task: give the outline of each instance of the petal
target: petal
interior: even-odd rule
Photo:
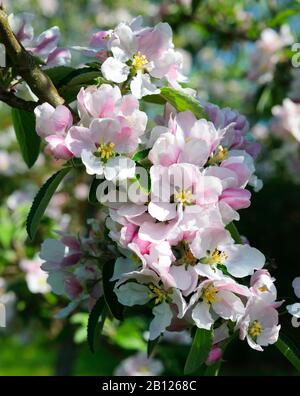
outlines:
[[[79,126],[73,126],[68,132],[65,141],[67,147],[76,157],[80,157],[83,150],[94,152],[96,148],[94,143],[91,138],[90,130],[87,128]]]
[[[241,278],[253,274],[255,269],[260,269],[264,266],[265,262],[265,258],[263,254],[258,250],[248,245],[240,245],[236,244],[223,248],[228,258],[224,263],[226,266],[229,273],[237,278]]]
[[[210,311],[210,307],[207,303],[201,302],[196,305],[192,312],[192,318],[198,328],[202,328],[205,329],[210,330],[212,325],[213,325],[214,321],[209,311]]]
[[[143,96],[157,94],[161,91],[155,86],[155,85],[151,83],[150,76],[147,74],[138,73],[132,80],[130,84],[130,88],[132,93],[135,97],[139,99],[143,97]]]
[[[114,281],[120,279],[123,274],[134,271],[136,268],[136,267],[135,263],[131,260],[126,258],[120,257],[115,262],[113,277],[109,280],[112,281]]]
[[[216,301],[212,305],[213,309],[218,315],[224,319],[228,319],[232,321],[235,321],[244,314],[245,308],[240,298],[239,298],[232,293],[224,290],[220,290],[217,294]]]
[[[165,302],[154,307],[152,311],[154,318],[151,322],[150,324],[149,331],[150,332],[149,337],[150,340],[153,340],[160,336],[171,323],[173,316],[172,310],[171,309],[169,305]]]
[[[115,58],[109,57],[109,58],[105,60],[101,67],[101,70],[105,79],[118,83],[121,83],[127,80],[129,73],[130,70],[128,66]]]
[[[120,303],[126,306],[143,305],[147,303],[152,297],[148,287],[144,285],[133,282],[127,282],[119,287],[114,289]]]
[[[81,153],[81,157],[82,161],[86,168],[86,172],[90,175],[97,175],[102,176],[104,172],[104,168],[103,164],[100,159],[101,158],[95,157],[93,153],[85,149],[83,149]]]
[[[135,162],[129,158],[119,156],[119,157],[112,158],[108,160],[104,169],[104,174],[106,179],[112,181],[121,180],[119,181],[124,180],[132,178],[135,176]]]

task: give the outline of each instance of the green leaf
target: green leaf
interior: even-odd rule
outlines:
[[[124,311],[123,305],[120,304],[114,291],[114,287],[116,282],[111,282],[110,280],[113,274],[114,270],[114,262],[112,261],[106,261],[103,266],[103,272],[102,276],[103,282],[103,287],[104,297],[107,305],[111,313],[115,318],[119,320],[123,320],[123,309]]]
[[[30,169],[33,166],[38,157],[40,150],[40,145],[41,139],[37,134],[35,128],[35,119],[34,114],[26,111],[13,108],[12,111],[12,120],[16,135],[20,148],[22,156],[25,162]]]
[[[72,75],[76,69],[73,68],[68,66],[58,66],[56,67],[55,67],[48,69],[45,71],[49,77],[52,81],[55,86],[59,86],[68,76]]]
[[[208,118],[204,110],[199,101],[190,95],[178,90],[172,88],[168,88],[164,87],[165,88],[161,88],[160,95],[176,109],[177,111],[181,112],[189,110],[199,119],[202,118]]]
[[[147,157],[150,150],[151,149],[146,149],[139,151],[134,154],[131,159],[134,161],[138,162],[142,160]]]
[[[33,239],[35,235],[40,222],[43,215],[53,195],[61,182],[66,175],[72,168],[70,167],[65,167],[50,177],[46,182],[41,188],[35,197],[30,210],[27,218],[26,225],[27,232],[30,238]]]
[[[296,369],[299,373],[300,371],[300,353],[296,346],[292,344],[292,343],[288,338],[286,335],[281,333],[278,340],[275,344],[275,345],[279,350],[290,362]]]
[[[230,232],[231,236],[237,244],[242,244],[242,241],[239,233],[234,223],[232,222],[226,226],[226,229]]]
[[[166,100],[160,95],[155,94],[151,95],[146,95],[141,99],[147,103],[157,104],[162,105],[166,103]]]
[[[206,361],[212,345],[212,331],[207,330],[198,328],[195,334],[192,345],[187,358],[184,369],[184,374],[187,375],[195,373],[196,370],[200,368],[202,364]]]
[[[86,87],[92,85],[98,85],[102,82],[105,82],[101,75],[100,70],[89,68],[84,68],[75,70],[64,78],[59,84],[59,92],[61,96],[65,99],[68,104],[75,100],[79,92],[82,87]]]
[[[96,204],[100,204],[98,200],[97,201],[96,192],[98,187],[103,181],[103,179],[98,179],[95,177],[94,177],[90,187],[89,196],[88,198],[89,202],[96,205]]]
[[[158,344],[160,340],[161,337],[160,336],[155,339],[153,340],[148,340],[147,349],[147,354],[148,358],[151,356],[154,350]]]
[[[217,376],[219,375],[219,371],[221,367],[222,360],[220,359],[219,361],[215,363],[208,366],[207,367],[204,372],[204,376]]]
[[[88,319],[87,334],[87,338],[90,349],[93,354],[95,350],[95,342],[96,334],[98,333],[97,330],[99,330],[99,319],[104,312],[106,305],[103,295],[97,301],[94,306],[90,314]]]

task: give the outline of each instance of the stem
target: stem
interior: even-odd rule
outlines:
[[[0,42],[4,44],[6,49],[7,55],[13,67],[19,76],[20,75],[24,79],[41,102],[47,102],[55,107],[64,103],[64,99],[59,94],[56,88],[49,77],[41,69],[36,58],[28,52],[25,49],[15,36],[8,22],[8,17],[2,6],[0,4]]]
[[[7,104],[11,107],[12,107],[28,111],[29,112],[33,112],[38,103],[36,102],[30,101],[26,101],[22,99],[17,97],[13,94],[0,88],[0,101],[1,101]]]

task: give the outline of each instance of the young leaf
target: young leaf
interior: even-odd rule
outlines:
[[[65,167],[50,177],[46,182],[41,188],[35,197],[30,210],[27,218],[26,225],[27,232],[30,238],[33,239],[35,235],[40,222],[43,215],[53,195],[61,182],[66,175],[72,168],[70,167]]]
[[[107,305],[111,313],[116,319],[121,320],[123,319],[123,312],[124,308],[123,307],[119,302],[115,293],[114,292],[114,287],[116,282],[111,282],[110,280],[113,274],[114,268],[114,262],[110,261],[106,261],[103,266],[103,275],[102,273],[104,297]]]
[[[212,345],[212,331],[207,330],[198,328],[195,334],[192,345],[187,358],[184,369],[184,374],[187,375],[193,374],[196,370],[200,368],[202,364],[206,361]]]
[[[190,95],[181,91],[170,88],[165,87],[160,89],[160,95],[176,109],[177,111],[181,112],[189,110],[199,119],[202,118],[208,118],[204,110],[199,101]]]
[[[294,346],[290,340],[285,335],[281,333],[278,340],[275,344],[275,345],[279,350],[290,362],[297,370],[299,373],[300,371],[300,353],[296,346]]]
[[[35,130],[35,119],[34,114],[23,110],[12,108],[12,120],[16,135],[20,148],[22,156],[27,166],[30,168],[33,166],[39,154],[40,150],[40,145],[41,139],[37,134]]]
[[[94,353],[95,337],[97,333],[97,328],[99,324],[99,319],[103,313],[106,305],[103,295],[97,301],[94,306],[90,314],[88,319],[87,334],[87,338],[90,349],[92,353]]]
[[[161,337],[160,336],[155,339],[153,340],[148,340],[147,349],[147,354],[148,358],[151,356],[155,348],[159,342]]]
[[[134,154],[131,159],[134,161],[138,162],[142,160],[148,156],[150,149],[145,149],[140,151],[139,151]]]
[[[239,233],[234,223],[232,222],[226,226],[226,229],[230,232],[231,236],[237,244],[242,244],[242,241]]]

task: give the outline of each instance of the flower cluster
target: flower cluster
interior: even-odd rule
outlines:
[[[121,23],[115,30],[94,35],[95,54],[101,53],[101,70],[106,82],[80,89],[75,106],[80,120],[75,122],[70,109],[66,106],[53,107],[46,102],[35,109],[37,133],[46,140],[48,152],[60,159],[80,158],[86,173],[100,179],[96,198],[106,206],[107,243],[101,243],[100,233],[95,232],[86,240],[63,235],[60,241],[51,239],[44,242],[40,256],[46,263],[41,267],[49,273],[48,281],[54,292],[68,296],[72,300],[65,314],[88,298],[91,306],[102,293],[102,276],[101,259],[110,246],[110,259],[117,257],[111,282],[115,282],[114,291],[122,306],[144,305],[152,308],[153,318],[150,324],[150,340],[156,340],[166,329],[175,331],[195,327],[214,331],[213,349],[207,361],[214,362],[220,355],[218,344],[236,332],[256,350],[276,342],[279,333],[277,296],[274,280],[264,267],[266,259],[261,252],[240,240],[234,231],[233,221],[239,220],[239,210],[250,206],[250,185],[256,190],[261,189],[261,181],[256,178],[254,161],[259,147],[249,137],[249,126],[246,118],[229,108],[223,109],[209,103],[203,103],[195,96],[191,99],[204,114],[197,118],[191,110],[179,111],[166,103],[163,115],[148,123],[147,114],[140,110],[143,95],[159,94],[160,87],[167,86],[190,99],[185,90],[179,87],[181,60],[172,43],[172,32],[168,24],[162,23],[153,28],[142,28],[140,17],[129,24]]]

